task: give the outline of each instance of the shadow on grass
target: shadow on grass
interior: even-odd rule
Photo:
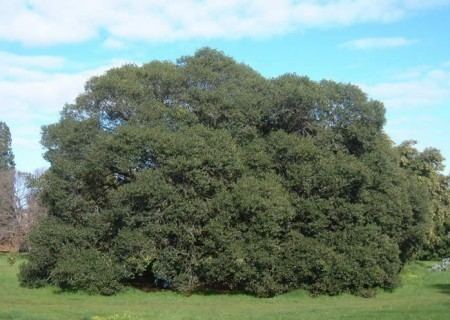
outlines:
[[[244,291],[236,291],[221,289],[197,289],[197,290],[182,292],[184,291],[176,291],[169,288],[165,288],[157,287],[147,284],[138,284],[134,283],[125,287],[132,288],[145,292],[171,292],[179,294],[186,296],[196,295],[207,296],[221,296],[219,295],[230,296],[239,295],[256,296]]]
[[[430,286],[434,289],[437,290],[441,293],[450,295],[450,283],[448,284],[437,284]]]
[[[238,290],[234,291],[235,290],[219,289],[208,289],[204,288],[206,289],[202,289],[196,290],[192,293],[196,295],[207,296],[219,296],[221,295],[225,296],[229,296],[244,295],[250,297],[258,297],[254,294],[252,294],[248,292]]]
[[[137,277],[131,281],[124,283],[125,287],[130,287],[141,291],[148,292],[174,292],[185,296],[198,295],[206,296],[227,295],[229,296],[234,295],[239,295],[256,296],[244,291],[238,290],[231,290],[224,288],[197,288],[193,290],[181,291],[176,291],[172,289],[170,283],[160,280],[156,280],[151,276],[140,276],[142,277]]]
[[[425,268],[427,269],[431,267],[430,262],[431,261],[424,261],[416,260],[418,261],[414,261],[414,264],[420,267]]]

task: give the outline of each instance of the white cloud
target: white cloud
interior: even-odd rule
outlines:
[[[409,39],[402,37],[370,37],[368,38],[362,38],[346,42],[342,44],[343,47],[356,50],[382,49],[387,48],[393,48],[407,46],[413,44],[417,42],[416,40]]]
[[[0,82],[20,80],[37,81],[46,76],[46,72],[54,72],[61,68],[65,63],[65,58],[54,56],[27,56],[14,54],[0,50]]]
[[[448,142],[448,112],[450,105],[450,65],[444,64],[432,66],[421,65],[393,74],[390,81],[371,84],[360,84],[363,90],[368,93],[370,97],[384,102],[387,110],[387,123],[385,130],[394,141],[399,143],[405,140],[413,139],[419,142],[418,147],[422,149],[431,146],[440,149],[447,160],[447,174],[450,173],[450,148]]]
[[[422,107],[430,107],[450,102],[450,68],[444,64],[435,68],[424,66],[419,66],[402,72],[394,77],[394,80],[375,84],[360,84],[363,90],[367,92],[371,97],[380,100],[389,108]]]
[[[61,57],[53,56],[24,56],[18,55],[3,51],[0,51],[0,65],[11,65],[23,67],[32,67],[45,69],[61,67],[64,63],[65,59]]]
[[[449,4],[450,0],[377,0],[243,0],[174,0],[170,1],[156,0],[67,0],[61,1],[53,0],[0,0],[0,39],[19,42],[30,45],[47,45],[80,42],[99,37],[100,32],[104,32],[115,41],[107,40],[105,45],[113,45],[125,40],[167,41],[178,39],[207,38],[263,37],[299,29],[335,26],[344,26],[358,23],[395,21],[413,12]]]
[[[17,55],[5,52],[0,52],[0,121],[5,121],[11,128],[13,140],[13,150],[16,155],[17,169],[29,171],[45,165],[44,161],[40,156],[40,127],[57,120],[60,111],[65,104],[73,102],[77,95],[82,92],[86,81],[91,77],[102,73],[113,66],[123,65],[123,61],[113,61],[102,67],[72,73],[62,72],[58,69],[63,67],[70,62],[59,57],[51,56],[27,56]]]
[[[113,49],[122,49],[125,47],[125,43],[122,41],[112,38],[108,38],[103,42],[103,46],[106,48]]]

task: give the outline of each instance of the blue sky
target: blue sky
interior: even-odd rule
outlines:
[[[202,0],[174,0],[170,1],[150,0],[64,0],[0,0],[0,121],[6,121],[12,130],[14,151],[18,170],[28,171],[47,166],[39,143],[41,126],[57,121],[64,103],[70,103],[82,91],[85,80],[114,66],[129,62],[140,64],[155,59],[174,60],[180,56],[194,53],[196,49],[205,46],[216,48],[251,66],[268,78],[288,72],[294,72],[318,80],[325,78],[358,84],[369,96],[385,103],[387,114],[386,132],[398,143],[407,139],[417,140],[420,148],[431,146],[440,149],[446,158],[450,159],[449,129],[450,117],[450,0],[276,0]]]

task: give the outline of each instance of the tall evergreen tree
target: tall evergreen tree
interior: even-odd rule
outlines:
[[[0,121],[0,170],[9,170],[14,169],[15,165],[14,161],[14,157],[11,145],[11,136],[9,127],[5,123]]]
[[[11,146],[11,136],[9,128],[4,122],[0,122],[0,244],[4,243],[11,239],[15,229],[15,203],[14,180],[14,169],[15,165],[14,161],[14,157]]]

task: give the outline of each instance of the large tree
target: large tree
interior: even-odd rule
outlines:
[[[65,106],[59,122],[45,127],[42,140],[47,151],[45,156],[51,165],[41,181],[41,198],[48,208],[48,216],[32,234],[29,261],[21,270],[21,282],[31,286],[51,283],[67,288],[112,294],[129,282],[145,282],[156,287],[168,287],[182,291],[209,289],[242,290],[265,296],[297,288],[305,288],[314,293],[330,293],[349,292],[370,295],[375,287],[390,288],[396,285],[401,265],[412,257],[425,240],[430,221],[431,202],[425,187],[400,164],[400,154],[382,130],[385,121],[383,104],[370,99],[356,86],[328,81],[315,82],[291,73],[274,79],[266,79],[250,68],[214,50],[206,48],[175,63],[154,61],[142,66],[128,65],[110,70],[104,75],[92,78],[74,104]]]

